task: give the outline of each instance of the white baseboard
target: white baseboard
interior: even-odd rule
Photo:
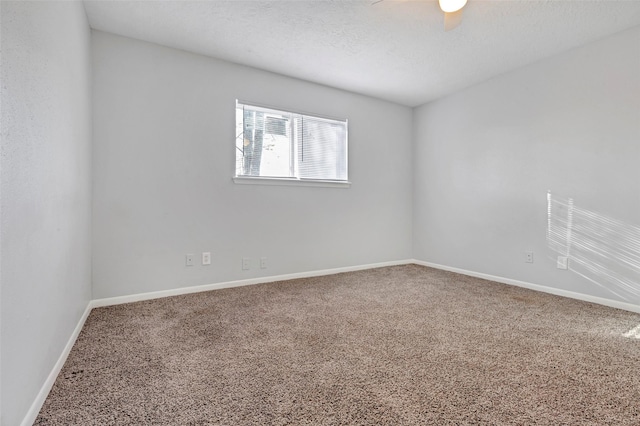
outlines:
[[[411,263],[462,274],[465,275],[516,286],[538,291],[579,300],[593,303],[633,312],[640,313],[640,305],[633,304],[584,294],[531,283],[482,273],[462,269],[413,259]]]
[[[29,409],[20,426],[31,426],[35,421],[46,399],[71,350],[77,339],[92,308],[92,302],[90,301],[87,306],[62,352],[35,399]]]
[[[93,307],[102,307],[153,299],[220,289],[258,284],[279,281],[328,275],[347,272],[414,263],[412,259],[402,260],[353,266],[296,273],[247,279],[195,286],[159,291],[129,295],[107,298],[95,299],[91,302]]]

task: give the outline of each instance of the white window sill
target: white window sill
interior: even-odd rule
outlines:
[[[239,177],[233,177],[234,183],[239,184],[262,185],[298,186],[330,187],[341,188],[348,188],[351,186],[351,182],[347,181],[316,180],[303,179],[285,178],[255,177],[237,176]]]

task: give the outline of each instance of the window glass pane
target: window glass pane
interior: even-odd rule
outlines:
[[[277,115],[265,114],[265,118],[264,123],[265,127],[262,148],[260,176],[279,177],[292,177],[291,145],[289,117],[281,115]]]
[[[293,177],[292,151],[290,129],[290,116],[278,113],[274,113],[245,106],[238,109],[236,116],[236,128],[242,128],[241,142],[236,141],[236,175],[241,176],[286,177]]]
[[[235,142],[236,162],[235,164],[236,176],[242,175],[243,167],[244,143],[243,122],[243,109],[242,105],[237,105],[236,110],[236,125],[235,132],[236,138]]]

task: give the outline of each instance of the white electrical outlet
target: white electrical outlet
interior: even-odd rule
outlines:
[[[251,266],[251,259],[249,258],[242,258],[242,270],[250,270]]]
[[[260,268],[262,269],[266,269],[268,264],[267,259],[267,257],[261,257],[260,260]]]
[[[211,263],[211,253],[209,252],[203,252],[202,255],[202,265],[210,265]]]
[[[192,266],[194,265],[194,261],[195,255],[193,254],[187,254],[185,257],[185,262],[186,266]]]
[[[528,263],[533,263],[533,252],[525,252],[525,262]]]
[[[567,270],[568,268],[568,257],[566,256],[558,256],[557,259],[557,268],[560,269]]]

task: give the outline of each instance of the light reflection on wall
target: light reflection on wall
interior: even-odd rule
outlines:
[[[547,197],[547,240],[548,246],[560,256],[568,256],[570,270],[627,301],[637,304],[640,300],[640,227],[582,208],[574,204],[573,198],[561,199],[548,192]]]

